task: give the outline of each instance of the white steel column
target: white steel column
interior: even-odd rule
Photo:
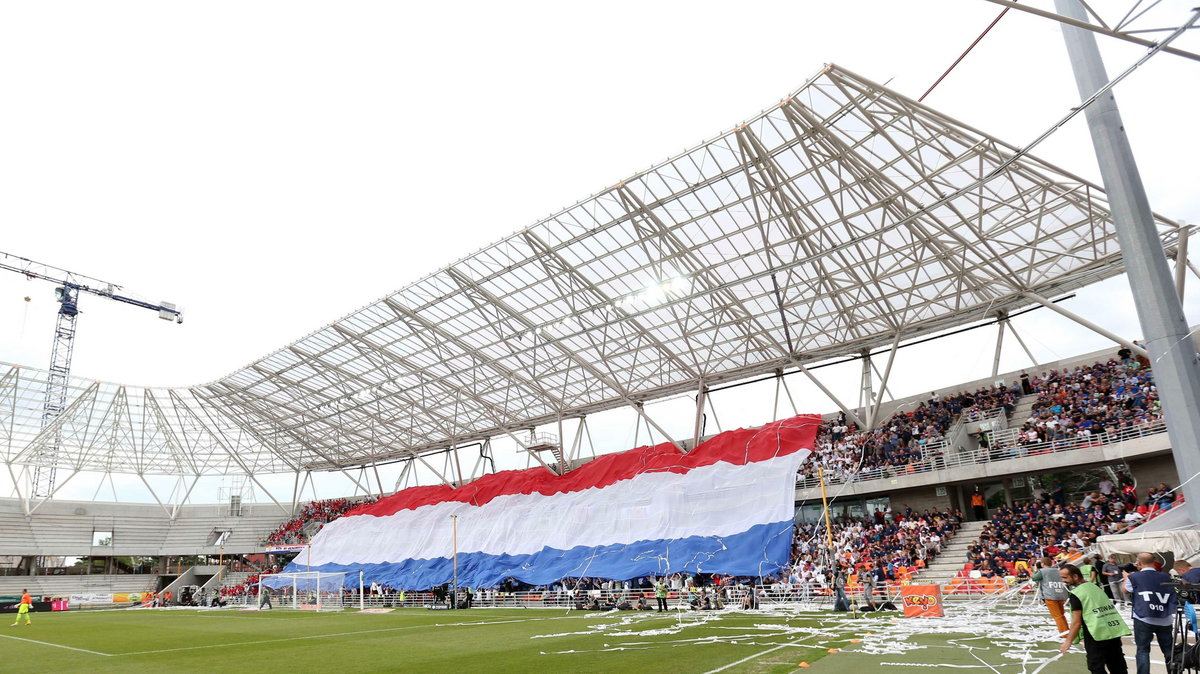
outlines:
[[[867,429],[873,429],[875,424],[874,411],[874,394],[871,367],[871,358],[869,350],[864,349],[860,353],[862,364],[862,369],[859,399],[859,407],[866,418]]]
[[[1038,361],[1027,346],[1011,321],[1006,321],[1006,324],[1009,330],[1018,343],[1022,348],[1030,360],[1032,365],[1036,366],[1038,365]]]
[[[1181,222],[1176,252],[1175,269],[1175,284],[1177,295],[1182,304],[1184,297],[1187,263],[1187,257],[1189,230],[1185,223]]]
[[[1008,322],[1007,315],[1001,312],[997,325],[998,326],[992,372],[993,381],[998,375],[1005,329]]]
[[[1192,479],[1200,473],[1200,367],[1181,305],[1155,228],[1153,215],[1114,96],[1110,90],[1087,107],[1085,112],[1127,272],[1135,304],[1161,400],[1187,512],[1192,521],[1200,524],[1200,483]],[[1093,33],[1076,27],[1062,26],[1079,93],[1086,100],[1109,83]],[[1081,21],[1089,20],[1079,0],[1055,0],[1057,12]],[[1158,45],[1159,49],[1200,20],[1200,10],[1195,10],[1189,21]]]
[[[901,337],[901,333],[897,331],[892,343],[887,362],[880,380],[880,388],[875,402],[871,409],[870,422],[872,429],[877,422],[879,417],[879,413],[883,399],[883,392],[886,390]]]
[[[807,368],[803,364],[797,363],[797,367],[846,415],[848,420],[853,422],[861,429],[865,429],[865,425],[857,413],[852,410],[848,407],[835,395]]]
[[[694,450],[699,444],[703,430],[703,423],[707,394],[707,389],[702,382],[697,391],[692,443],[689,451]]]

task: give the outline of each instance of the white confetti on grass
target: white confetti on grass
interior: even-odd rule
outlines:
[[[1037,674],[1059,658],[1057,631],[1045,607],[1026,598],[1012,597],[1003,602],[993,598],[949,604],[942,618],[899,619],[895,614],[850,614],[819,610],[809,606],[776,605],[753,612],[734,610],[701,613],[677,612],[673,622],[662,624],[662,613],[637,613],[620,615],[616,621],[594,623],[582,631],[536,635],[532,639],[592,635],[604,640],[600,649],[549,652],[542,654],[560,654],[630,650],[646,650],[713,643],[774,647],[783,639],[794,641],[783,645],[800,649],[845,648],[845,642],[853,637],[862,641],[847,650],[881,657],[880,665],[903,667],[942,667],[990,671],[999,674]],[[945,649],[968,653],[978,664],[946,664]],[[727,624],[732,620],[750,616],[760,619],[776,619],[781,622],[755,622],[750,625]],[[915,656],[924,661],[894,662],[884,656]],[[700,630],[719,633],[696,634]],[[671,639],[647,639],[656,637],[676,637]]]

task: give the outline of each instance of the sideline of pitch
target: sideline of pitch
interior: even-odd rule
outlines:
[[[25,642],[54,647],[101,656],[110,657],[114,656],[114,654],[96,651],[47,642],[4,634],[0,634],[0,637]]]

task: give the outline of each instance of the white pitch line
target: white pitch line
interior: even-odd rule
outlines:
[[[60,648],[102,656],[110,657],[114,654],[100,652],[81,648],[74,647],[31,639],[13,636],[5,634],[0,634],[0,637],[36,644]]]

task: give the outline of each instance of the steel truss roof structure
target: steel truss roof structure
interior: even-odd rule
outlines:
[[[197,475],[336,469],[404,458],[588,414],[876,347],[986,318],[1118,274],[1124,268],[1102,189],[902,95],[830,64],[794,94],[740,126],[460,260],[215,382],[184,389],[147,389],[73,380],[71,402],[60,417],[62,465],[79,470]],[[53,429],[40,427],[46,373],[12,366],[0,374],[0,443],[9,467],[28,465]],[[1165,249],[1172,248],[1179,228],[1162,217],[1157,222]]]

